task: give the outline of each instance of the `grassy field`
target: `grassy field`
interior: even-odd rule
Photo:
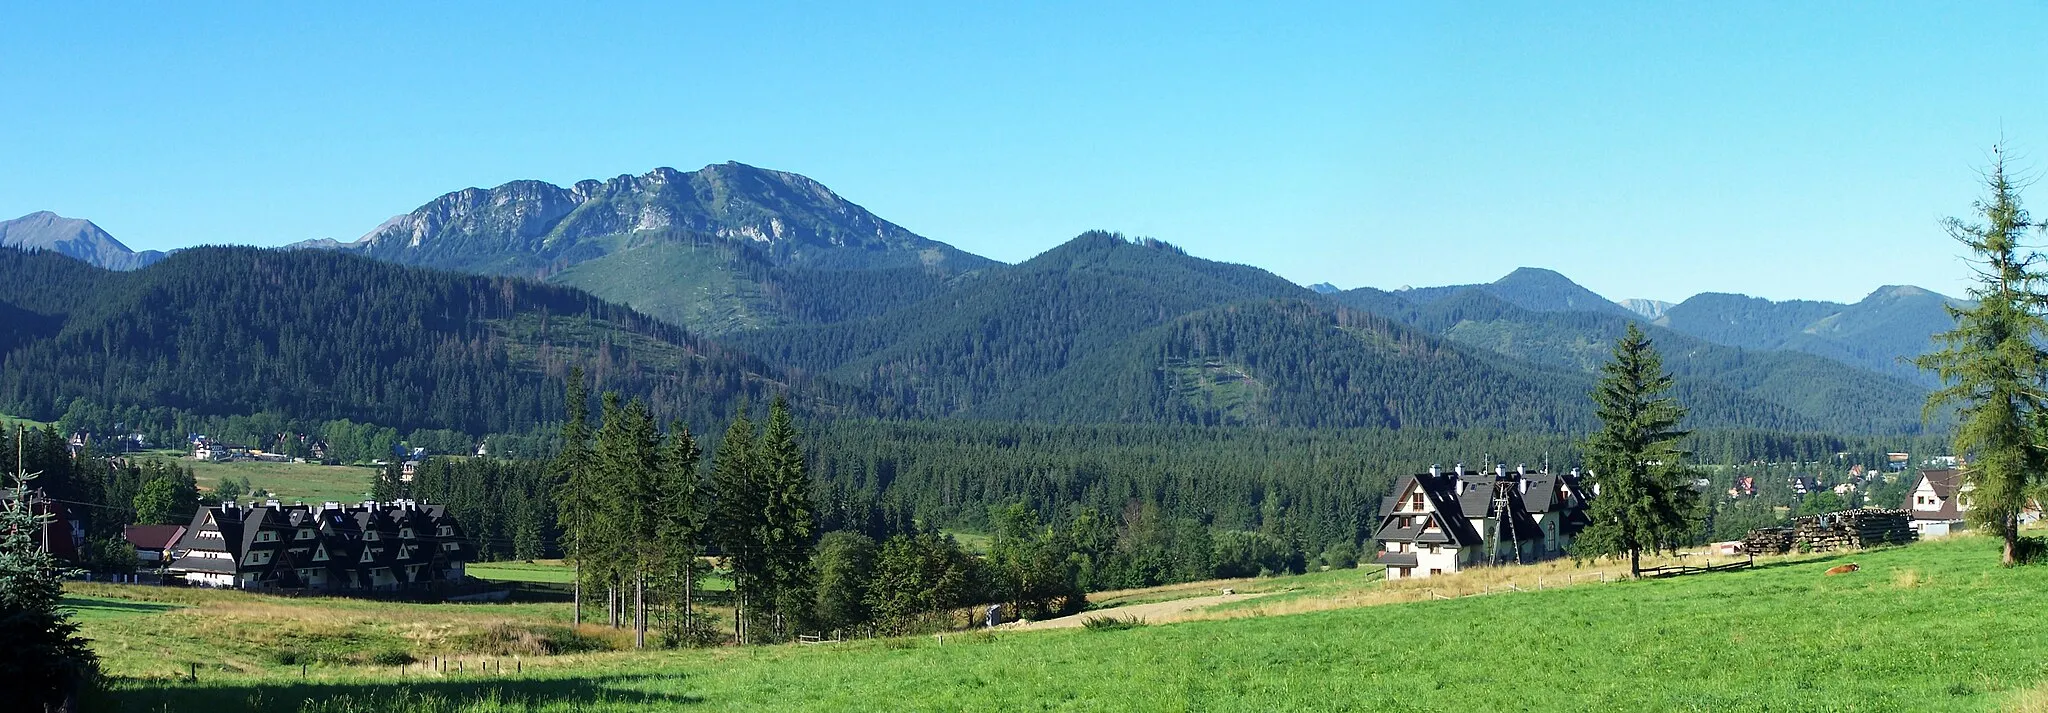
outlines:
[[[182,452],[168,451],[159,456],[193,469],[195,478],[202,488],[210,490],[223,479],[231,477],[247,481],[251,489],[264,489],[281,501],[303,500],[310,502],[338,501],[351,502],[363,500],[369,491],[376,473],[374,468],[358,466],[329,466],[305,463],[287,463],[248,461],[224,462],[195,461],[184,457]]]
[[[466,574],[479,579],[503,582],[524,582],[566,584],[573,580],[573,569],[562,560],[535,560],[531,561],[518,561],[471,563],[465,567]],[[711,575],[704,578],[701,583],[704,589],[710,591],[725,591],[731,588],[730,580],[718,575]]]
[[[1499,590],[1497,584],[1439,582],[1422,600],[1314,611],[1310,603],[1423,590],[1418,584],[1374,585],[1357,569],[1276,581],[1305,613],[1231,618],[1110,630],[978,633],[820,645],[650,653],[612,652],[525,659],[522,675],[434,674],[401,679],[391,668],[342,665],[315,669],[307,680],[277,666],[225,666],[202,674],[197,684],[149,678],[119,678],[109,694],[120,710],[415,710],[419,711],[726,710],[1688,710],[1738,711],[2048,710],[2048,641],[2037,634],[2048,618],[2048,567],[1997,568],[1995,541],[1960,537],[1908,547],[1771,562],[1752,570],[1639,582],[1587,583],[1539,591]],[[100,603],[86,613],[89,635],[115,629],[139,633],[96,645],[133,652],[164,636],[206,647],[204,631],[144,623],[180,617],[179,602]],[[362,626],[398,635],[492,617],[449,605],[360,604],[330,606],[361,609]],[[269,621],[260,636],[287,641],[300,624],[290,618],[224,621],[230,631]],[[1825,568],[1854,561],[1863,571],[1823,577]],[[1501,593],[1441,599],[1436,596],[1488,589]],[[187,625],[205,630],[209,617],[184,617]],[[115,667],[123,676],[149,675],[131,665]],[[427,634],[423,648],[450,639]]]

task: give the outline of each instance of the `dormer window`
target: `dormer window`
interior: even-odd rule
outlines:
[[[271,556],[271,552],[267,551],[251,551],[245,557],[243,561],[245,565],[261,565],[269,563]]]
[[[366,541],[378,541],[379,537],[377,532],[373,530],[365,530],[363,539]]]
[[[309,528],[300,528],[296,534],[295,539],[300,540],[310,540],[315,539],[316,536],[315,531]]]
[[[414,538],[414,532],[409,526],[404,528],[401,528],[399,536],[403,539],[410,539]]]
[[[312,557],[312,561],[327,561],[329,557],[323,545],[316,549]]]
[[[437,527],[437,536],[442,537],[452,537],[454,534],[454,529],[452,525],[443,524]]]
[[[258,532],[255,539],[256,542],[274,542],[278,540],[276,531],[266,531]]]

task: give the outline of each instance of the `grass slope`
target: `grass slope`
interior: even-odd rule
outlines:
[[[562,711],[577,710],[1664,710],[1976,711],[2036,703],[2048,642],[2037,635],[2048,600],[2048,567],[1999,570],[1992,540],[1964,537],[1916,546],[1779,563],[1744,572],[1261,617],[1096,631],[1084,629],[867,641],[825,646],[575,656],[529,661],[523,677],[437,676],[399,681],[394,672],[366,671],[307,680],[277,675],[203,677],[198,685],[162,680],[117,680],[112,695],[122,710],[231,710],[256,706],[282,710]],[[1825,578],[1821,570],[1850,560],[1862,564],[1861,573]]]

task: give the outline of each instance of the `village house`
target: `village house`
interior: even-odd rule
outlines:
[[[1585,507],[1589,493],[1583,489],[1577,469],[1568,474],[1508,470],[1504,464],[1491,471],[1467,471],[1460,465],[1447,475],[1433,466],[1428,473],[1406,476],[1396,482],[1391,495],[1383,499],[1378,525],[1372,538],[1379,544],[1376,562],[1387,566],[1387,579],[1426,577],[1458,572],[1473,566],[1535,562],[1564,555],[1576,535],[1586,526]]]
[[[180,551],[167,570],[194,585],[245,589],[345,593],[430,591],[463,581],[465,564],[475,558],[476,550],[444,505],[399,500],[385,503],[369,502],[347,506],[331,502],[320,506],[228,503],[200,509],[175,548]]]
[[[1962,482],[1961,470],[1953,468],[1923,470],[1917,483],[1909,494],[1903,507],[1909,513],[1912,528],[1923,538],[1939,537],[1967,528],[1967,514],[1970,509],[1968,494],[1975,489],[1973,485]],[[2041,519],[2043,510],[2040,501],[2029,500],[2018,516],[2022,525],[2031,524]]]
[[[26,490],[22,488],[0,488],[0,507],[14,507],[17,501],[25,497],[29,512],[41,519],[42,525],[31,533],[31,541],[55,557],[69,562],[78,562],[86,544],[86,525],[62,503],[50,497],[41,489]]]
[[[173,525],[129,525],[124,527],[123,537],[134,549],[137,558],[145,567],[157,566],[168,562],[175,557],[177,544],[182,540],[185,530],[185,526]]]

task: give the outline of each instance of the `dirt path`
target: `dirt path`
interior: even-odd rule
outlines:
[[[1102,618],[1126,618],[1135,617],[1147,623],[1165,623],[1179,620],[1189,614],[1214,605],[1255,598],[1265,593],[1242,593],[1236,594],[1204,596],[1117,607],[1046,620],[1012,625],[1003,628],[1018,630],[1031,630],[1081,627],[1087,619]]]

